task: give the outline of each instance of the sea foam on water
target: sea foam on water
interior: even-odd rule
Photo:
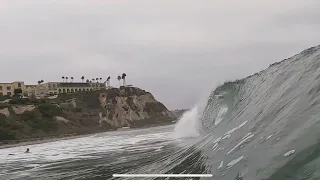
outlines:
[[[199,136],[199,132],[197,130],[199,126],[199,110],[197,106],[195,106],[195,107],[188,111],[184,113],[180,120],[177,123],[175,127],[174,132],[173,134],[175,138],[191,137],[195,137]]]

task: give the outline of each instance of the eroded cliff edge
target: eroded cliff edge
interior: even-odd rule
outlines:
[[[114,130],[123,127],[127,127],[134,128],[167,124],[171,124],[177,117],[171,112],[161,103],[156,100],[152,94],[136,87],[120,87],[107,90],[84,92],[80,92],[69,94],[60,94],[57,96],[44,99],[17,99],[7,100],[0,103],[0,140],[3,142],[22,139],[38,138],[52,136],[61,136],[73,134],[84,134]]]

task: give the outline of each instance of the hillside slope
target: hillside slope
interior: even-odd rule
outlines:
[[[73,134],[83,134],[113,130],[123,127],[130,127],[134,128],[141,127],[165,124],[171,124],[177,117],[171,112],[161,103],[156,100],[152,94],[141,89],[133,87],[123,87],[119,89],[115,88],[101,91],[79,92],[71,94],[60,94],[56,97],[38,100],[34,99],[14,99],[7,103],[0,103],[0,141],[3,142],[14,140],[52,136],[61,136]]]

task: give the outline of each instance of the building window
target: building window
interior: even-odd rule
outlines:
[[[0,90],[2,90],[2,86],[0,86]]]
[[[71,92],[74,92],[74,89],[71,89]]]
[[[7,90],[11,90],[11,87],[9,86],[7,86]]]
[[[57,95],[57,92],[54,92],[55,95]]]
[[[0,92],[0,96],[3,96],[3,94],[4,93]]]
[[[75,89],[75,92],[78,92],[78,89]]]
[[[21,83],[18,83],[18,87],[21,88]]]
[[[59,89],[59,93],[61,93],[61,89]]]
[[[67,93],[71,92],[69,91],[71,90],[67,89]]]
[[[63,89],[63,93],[66,93],[66,91],[67,90]]]
[[[7,92],[7,95],[11,96],[11,92]]]

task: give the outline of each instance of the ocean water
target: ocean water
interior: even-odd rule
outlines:
[[[184,114],[176,125],[117,132],[109,132],[76,139],[64,140],[28,146],[31,153],[23,153],[27,146],[0,149],[0,179],[8,180],[49,179],[74,180],[87,179],[91,180],[116,179],[205,179],[228,180],[315,180],[320,179],[320,80],[320,45],[306,50],[280,63],[275,64],[263,71],[244,79],[226,83],[216,88],[206,99]],[[194,177],[184,178],[140,178],[115,178],[112,174],[212,174],[211,178],[198,178]]]

